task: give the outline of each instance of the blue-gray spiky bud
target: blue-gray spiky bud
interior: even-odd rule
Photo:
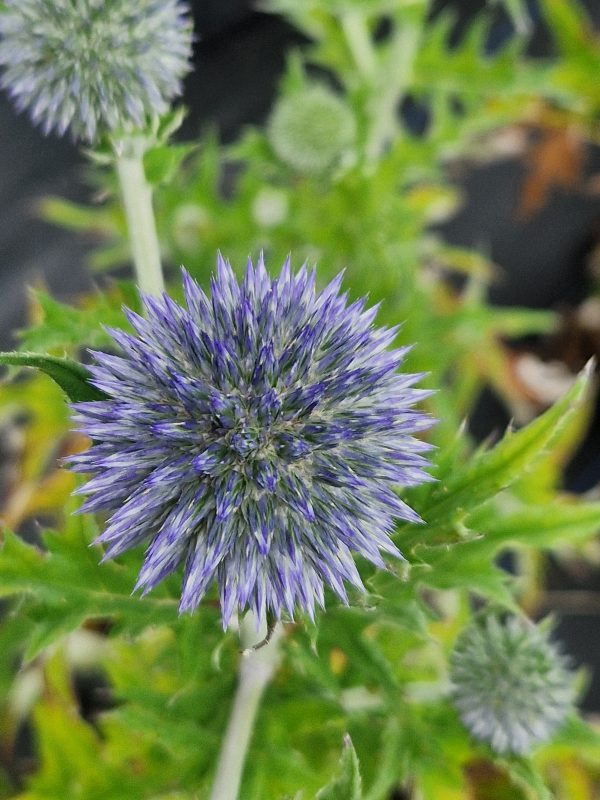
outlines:
[[[5,0],[0,16],[0,63],[4,68],[1,83],[9,92],[19,110],[27,110],[33,120],[47,133],[52,130],[62,135],[69,129],[74,139],[93,143],[103,131],[125,133],[145,127],[149,117],[166,113],[172,99],[181,92],[181,81],[190,68],[192,29],[187,6],[179,0]]]
[[[521,618],[510,617],[504,621],[493,615],[473,621],[458,638],[450,660],[454,703],[464,724],[475,738],[487,742],[494,751],[500,754],[512,753],[525,754],[538,744],[548,740],[566,718],[573,702],[573,681],[567,667],[567,660],[550,640],[545,630]]]

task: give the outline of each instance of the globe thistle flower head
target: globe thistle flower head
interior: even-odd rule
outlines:
[[[33,121],[47,133],[53,130],[62,135],[69,129],[73,138],[93,143],[101,132],[127,132],[144,128],[149,117],[163,114],[169,109],[170,101],[181,92],[181,81],[190,68],[192,30],[187,6],[179,0],[6,0],[0,15],[0,63],[3,67],[2,86],[7,88],[19,111],[28,110]]]
[[[396,485],[408,486],[427,481],[427,444],[413,436],[431,425],[430,419],[412,406],[429,392],[412,388],[421,376],[396,372],[408,349],[389,349],[396,330],[374,327],[375,307],[366,311],[364,299],[350,304],[340,291],[341,275],[319,293],[315,287],[315,272],[303,267],[294,275],[287,260],[278,278],[270,279],[261,258],[255,268],[249,261],[243,282],[238,283],[229,264],[220,257],[209,297],[184,270],[185,308],[166,296],[144,298],[146,318],[126,312],[136,335],[110,330],[123,354],[95,353],[96,365],[91,367],[94,384],[108,395],[106,400],[75,404],[76,426],[94,441],[89,451],[72,459],[71,468],[93,475],[81,491],[88,496],[83,511],[105,510],[112,514],[97,541],[107,546],[105,558],[112,558],[140,543],[149,543],[137,585],[147,592],[183,563],[181,611],[195,609],[211,584],[217,583],[225,628],[234,613],[251,609],[260,621],[268,613],[276,619],[300,609],[312,616],[317,605],[323,606],[326,586],[347,603],[346,583],[363,588],[353,557],[354,552],[383,568],[382,554],[400,555],[389,535],[395,518],[418,522],[420,517],[395,494]]]
[[[336,164],[352,144],[356,135],[354,115],[340,97],[324,86],[314,85],[281,98],[274,109],[267,126],[268,138],[277,156],[287,165],[298,172],[313,175],[322,174]]]
[[[483,620],[476,620],[459,636],[450,659],[450,675],[453,686],[453,701],[465,726],[475,738],[488,743],[493,750],[500,754],[526,754],[535,746],[550,739],[555,730],[565,721],[574,700],[572,680],[567,661],[542,628],[517,617],[510,617],[503,621],[493,615]]]

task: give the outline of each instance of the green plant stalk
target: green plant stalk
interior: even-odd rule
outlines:
[[[146,142],[141,136],[122,140],[115,148],[116,156],[116,167],[126,216],[129,239],[137,283],[140,291],[153,295],[160,295],[164,290],[164,281],[161,263],[159,242],[156,227],[152,201],[152,189],[145,176],[143,157],[146,147]]]
[[[368,27],[364,12],[354,9],[344,13],[341,17],[341,25],[347,44],[359,73],[367,80],[371,80],[377,72],[377,54],[373,44],[371,33]]]
[[[370,129],[367,138],[365,151],[367,162],[373,163],[381,156],[385,148],[393,138],[397,127],[398,104],[409,86],[412,78],[414,60],[420,44],[422,25],[407,19],[395,30],[389,46],[388,56],[380,67],[374,100]]]
[[[237,800],[249,743],[262,696],[279,663],[279,651],[278,642],[281,636],[281,625],[275,628],[269,642],[257,649],[251,649],[256,642],[264,639],[266,629],[257,634],[254,615],[248,613],[240,625],[240,638],[242,649],[239,668],[238,684],[219,756],[210,800]]]

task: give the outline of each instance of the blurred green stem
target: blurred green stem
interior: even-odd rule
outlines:
[[[364,11],[352,9],[341,16],[341,25],[348,48],[351,53],[359,74],[369,86],[370,126],[368,131],[365,152],[367,161],[372,163],[378,159],[396,133],[398,105],[411,81],[414,60],[421,36],[423,15],[421,3],[416,3],[416,9],[397,22],[389,43],[375,46]]]
[[[137,283],[140,290],[150,295],[160,295],[164,290],[164,282],[160,257],[160,250],[152,202],[152,189],[145,176],[143,160],[146,144],[142,137],[132,137],[121,141],[115,147],[117,172],[127,221],[128,233]]]
[[[395,28],[388,49],[387,57],[381,66],[373,97],[373,105],[372,120],[366,143],[366,155],[368,163],[376,161],[393,138],[397,127],[398,106],[411,81],[414,61],[420,40],[422,25],[407,18]]]
[[[276,627],[268,643],[256,649],[251,649],[257,642],[263,640],[266,634],[266,622],[263,630],[257,633],[254,614],[248,613],[242,622],[240,628],[240,637],[242,652],[240,659],[238,684],[224,738],[222,743],[210,800],[237,800],[248,748],[256,716],[262,696],[276,669],[279,662],[279,649],[278,644],[281,634],[281,626]]]
[[[370,31],[367,24],[365,14],[358,10],[354,9],[344,13],[341,18],[341,24],[348,47],[359,72],[364,78],[372,79],[377,71],[377,56]]]

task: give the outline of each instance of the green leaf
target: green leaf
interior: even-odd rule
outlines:
[[[407,570],[407,575],[403,578],[391,571],[377,570],[367,581],[367,585],[370,591],[369,602],[376,606],[379,615],[387,622],[391,622],[414,634],[423,636],[427,635],[427,624],[431,620],[432,612],[417,594],[415,584],[409,580],[411,570]]]
[[[580,503],[563,501],[553,505],[523,506],[512,511],[503,507],[503,503],[489,503],[468,516],[469,530],[465,529],[465,538],[449,545],[425,546],[416,551],[425,563],[414,565],[415,578],[430,586],[442,589],[455,589],[462,587],[486,597],[508,608],[515,606],[509,586],[510,576],[495,565],[495,555],[509,547],[533,547],[548,549],[559,543],[573,543],[594,535],[600,528],[600,503]]]
[[[177,602],[166,595],[163,588],[162,597],[144,598],[132,596],[131,591],[135,581],[135,569],[112,562],[100,565],[100,551],[89,547],[91,535],[88,521],[82,516],[71,519],[68,531],[63,533],[47,532],[44,537],[46,552],[23,541],[19,536],[7,531],[0,555],[0,597],[22,596],[24,600],[20,614],[34,625],[27,633],[25,645],[27,659],[32,657],[89,618],[113,619],[115,631],[124,628],[130,631],[138,631],[152,624],[172,624],[177,621]]]
[[[68,358],[52,356],[38,353],[2,352],[0,356],[0,365],[29,367],[37,369],[47,374],[64,392],[71,402],[91,401],[100,400],[106,398],[105,394],[91,384],[91,376],[87,369],[81,364]]]
[[[463,588],[487,598],[504,607],[517,610],[514,599],[509,588],[510,576],[491,561],[484,536],[473,540],[446,545],[441,545],[431,548],[425,548],[422,554],[425,564],[414,566],[415,578],[430,587],[438,589],[453,590]],[[483,548],[479,547],[482,542]]]
[[[363,796],[362,789],[362,782],[359,767],[359,762],[350,737],[347,734],[344,740],[344,748],[340,762],[340,766],[339,775],[331,782],[317,793],[316,800],[362,800]]]
[[[163,144],[152,148],[144,154],[144,168],[146,177],[150,184],[156,186],[161,184],[170,182],[180,168],[183,161],[196,147],[196,145],[190,144]]]
[[[403,525],[398,542],[403,552],[410,552],[414,560],[410,574],[411,582],[439,589],[468,589],[506,607],[514,607],[514,601],[510,588],[510,576],[494,564],[494,556],[512,543],[549,547],[559,540],[590,535],[600,526],[600,504],[561,503],[549,508],[545,505],[527,506],[516,498],[499,494],[534,469],[559,439],[563,430],[580,407],[585,396],[591,369],[589,364],[566,395],[544,414],[516,433],[509,432],[494,448],[480,451],[463,466],[464,458],[441,459],[440,484],[418,496],[417,507],[429,523],[426,529],[411,530]]]
[[[526,40],[513,36],[504,47],[490,55],[486,46],[491,24],[489,15],[481,14],[475,18],[457,46],[449,46],[456,19],[451,12],[445,12],[429,25],[422,47],[417,55],[413,80],[415,88],[429,92],[433,86],[447,94],[455,90],[464,102],[472,101],[476,97],[481,99],[515,97],[525,94],[533,94],[552,91],[545,64],[527,64],[527,69],[522,68],[526,59]],[[510,6],[515,7],[515,0],[510,0]],[[439,72],[443,64],[444,73]]]
[[[23,663],[27,664],[33,660],[41,653],[57,641],[78,628],[85,620],[87,615],[77,609],[69,610],[63,604],[55,606],[36,606],[26,614],[33,623],[33,627],[26,640],[26,644],[23,654]]]
[[[23,643],[31,633],[32,624],[23,614],[20,606],[17,602],[8,607],[5,602],[3,610],[3,618],[0,624],[0,651],[2,655],[0,662],[0,714],[4,712],[4,707],[9,697],[9,691],[19,664],[19,656],[23,647]],[[0,797],[4,796],[0,792]]]
[[[110,207],[91,207],[78,204],[56,197],[47,197],[40,204],[40,212],[43,219],[58,226],[101,237],[113,238],[120,233],[117,211]]]
[[[600,528],[600,502],[565,501],[556,501],[551,505],[527,505],[514,510],[498,508],[497,505],[487,505],[471,515],[468,522],[471,527],[485,534],[481,544],[496,552],[501,546],[514,545],[522,545],[547,549],[559,543],[571,544],[594,535]]]
[[[390,717],[386,723],[382,739],[381,757],[378,761],[376,779],[365,793],[364,800],[380,800],[380,798],[389,797],[394,787],[400,779],[402,774],[402,760],[399,756],[401,749],[401,743],[402,731],[400,721],[395,717]]]
[[[511,18],[515,27],[517,33],[521,35],[525,35],[530,33],[532,29],[532,21],[525,0],[501,0]]]
[[[100,349],[110,346],[114,347],[114,341],[106,331],[105,326],[113,327],[129,330],[130,327],[122,311],[123,304],[136,311],[139,310],[139,296],[133,283],[119,282],[104,293],[97,292],[91,293],[83,298],[78,308],[58,301],[44,292],[35,290],[30,292],[34,304],[36,321],[33,325],[19,332],[20,346],[18,350],[59,354],[70,353],[85,346]]]
[[[543,776],[533,762],[523,757],[515,757],[499,761],[506,769],[508,774],[517,786],[527,792],[528,796],[537,800],[555,800],[555,795],[550,790]]]
[[[579,376],[569,391],[547,411],[528,425],[517,432],[508,431],[503,438],[494,448],[479,451],[464,469],[458,469],[454,476],[432,489],[431,496],[424,500],[423,516],[430,526],[439,526],[443,530],[452,523],[514,483],[521,477],[532,471],[539,461],[550,449],[564,427],[579,410],[586,396],[592,370],[591,361]]]

